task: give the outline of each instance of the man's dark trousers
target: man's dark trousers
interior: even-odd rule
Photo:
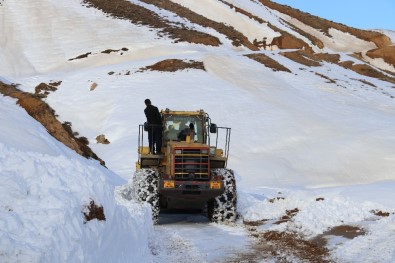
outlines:
[[[150,152],[153,154],[159,154],[161,153],[162,141],[162,129],[161,125],[150,125],[148,131],[148,137]]]

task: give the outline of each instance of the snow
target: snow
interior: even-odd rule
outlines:
[[[211,20],[229,25],[245,35],[251,43],[255,39],[261,42],[263,38],[267,39],[267,43],[271,43],[273,38],[279,36],[280,34],[274,31],[265,24],[261,24],[258,22],[246,16],[241,15],[234,10],[217,1],[207,0],[202,0],[198,2],[189,0],[171,0],[171,1],[179,4]]]
[[[395,254],[393,250],[393,245],[395,241],[395,216],[393,215],[389,217],[381,220],[370,228],[370,233],[365,237],[358,237],[352,240],[348,241],[346,246],[336,248],[334,253],[337,258],[351,262],[395,262]],[[369,254],[365,252],[369,250]]]
[[[325,46],[324,50],[328,50],[342,52],[357,52],[374,49],[377,46],[372,42],[364,41],[348,33],[343,32],[333,28],[329,28],[328,32],[331,37],[329,37],[322,32],[314,28],[303,23],[296,19],[284,14],[279,15],[287,21],[306,32],[319,39],[323,42]],[[352,43],[352,45],[349,44]]]
[[[218,262],[225,258],[230,258],[237,255],[235,253],[247,252],[251,241],[248,237],[246,229],[239,226],[235,226],[217,225],[212,223],[208,223],[207,217],[194,214],[185,216],[181,218],[177,215],[170,213],[164,216],[161,222],[156,228],[158,234],[151,244],[158,248],[154,253],[157,253],[158,262],[167,262],[171,261],[186,262]],[[184,253],[179,251],[190,251],[187,260]],[[198,234],[195,230],[198,229]],[[180,249],[173,249],[177,247]]]
[[[9,98],[0,97],[1,106],[0,171],[2,182],[0,189],[0,256],[1,262],[83,262],[112,261],[123,262],[131,258],[145,261],[150,254],[148,244],[153,227],[145,222],[151,222],[149,208],[128,202],[133,209],[133,215],[124,207],[117,204],[114,197],[114,186],[124,183],[122,179],[96,162],[79,156],[51,137],[43,127],[29,116]],[[103,206],[106,219],[104,222],[96,220],[85,222],[83,213],[92,200],[99,206]]]
[[[154,31],[150,31],[123,20],[109,18],[100,11],[82,6],[78,0],[74,0],[66,2],[62,1],[43,0],[36,3],[29,1],[23,0],[18,2],[10,1],[3,4],[7,11],[3,12],[0,22],[0,34],[8,37],[0,40],[2,45],[2,61],[8,61],[0,64],[0,69],[3,74],[10,77],[19,76],[33,76],[53,71],[68,71],[74,69],[75,63],[68,60],[89,52],[98,53],[79,67],[96,67],[108,63],[105,55],[99,53],[109,48],[118,49],[128,46],[130,50],[123,55],[114,56],[112,63],[119,63],[131,59],[143,50],[149,51],[155,56],[160,56],[160,51],[157,46],[147,44],[157,38]],[[165,39],[160,42],[171,43]]]
[[[182,219],[168,215],[161,217],[162,224],[152,227],[150,207],[135,202],[125,193],[125,186],[136,168],[138,124],[145,122],[143,99],[149,98],[157,107],[178,110],[205,110],[216,124],[232,128],[228,166],[236,172],[238,186],[238,210],[245,221],[278,220],[289,210],[298,208],[299,212],[289,221],[279,225],[271,223],[262,225],[258,230],[292,230],[311,238],[333,227],[344,224],[364,226],[368,233],[350,240],[344,239],[331,243],[331,253],[338,261],[355,262],[394,262],[395,164],[395,109],[393,84],[360,75],[333,64],[323,63],[321,67],[310,68],[285,58],[275,51],[261,51],[289,68],[292,72],[275,72],[244,56],[246,50],[230,48],[226,41],[222,47],[210,47],[185,43],[173,43],[167,38],[159,38],[152,29],[133,25],[125,20],[113,19],[94,9],[81,6],[80,1],[52,0],[28,1],[3,1],[0,10],[0,43],[0,80],[7,83],[18,83],[21,90],[32,92],[40,82],[63,81],[45,100],[57,113],[61,122],[70,121],[74,131],[88,138],[91,147],[106,163],[108,170],[95,161],[82,158],[51,137],[41,125],[30,117],[9,98],[0,96],[0,262],[171,262],[216,262],[232,256],[230,251],[247,251],[252,241],[239,221],[234,227],[210,224],[199,214]],[[203,6],[195,1],[173,0],[211,19],[231,25],[251,39],[277,36],[271,29],[239,14],[217,1],[205,1]],[[325,41],[329,52],[371,49],[371,44],[331,29],[332,40],[291,19],[292,23]],[[170,73],[137,70],[162,60],[175,59],[203,61],[206,71],[192,69]],[[279,14],[252,1],[232,1],[277,27]],[[106,221],[93,220],[85,223],[82,212],[92,199],[104,208]],[[95,138],[104,133],[110,144],[97,144]],[[102,54],[105,49],[120,49],[125,46],[129,51]],[[88,52],[93,54],[81,60],[68,60]],[[378,217],[372,211],[390,212],[389,217]],[[341,53],[341,60],[355,60],[345,53]],[[315,73],[327,76],[336,82],[332,84]],[[152,11],[170,15],[151,6]],[[93,82],[98,84],[95,90],[89,90]],[[376,86],[372,87],[361,81],[368,81]],[[173,16],[172,21],[184,21]],[[188,27],[196,27],[187,21]]]
[[[373,30],[376,31],[380,32],[386,35],[391,39],[392,43],[395,43],[395,31],[391,30]]]

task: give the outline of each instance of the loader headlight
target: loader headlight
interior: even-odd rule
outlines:
[[[182,154],[182,150],[181,149],[177,149],[176,151],[175,149],[175,154]]]
[[[221,189],[221,181],[210,181],[210,188],[213,189]]]
[[[163,184],[164,188],[174,188],[175,186],[175,182],[172,180],[164,180]]]
[[[215,155],[216,149],[215,147],[211,147],[210,150],[210,155],[213,156]]]
[[[202,149],[201,152],[201,154],[208,154],[208,149]]]

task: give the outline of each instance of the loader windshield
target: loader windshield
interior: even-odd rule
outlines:
[[[175,141],[179,141],[179,135],[183,130],[188,129],[191,123],[194,125],[195,137],[190,139],[196,142],[203,143],[203,133],[204,135],[203,126],[203,117],[199,115],[187,116],[189,115],[173,115],[169,114],[164,116],[165,121],[164,140],[167,141],[171,140]]]

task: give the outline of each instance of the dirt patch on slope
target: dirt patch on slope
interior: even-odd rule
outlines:
[[[377,216],[383,217],[387,217],[391,214],[389,212],[385,212],[380,210],[374,210],[370,212]]]
[[[143,7],[124,0],[84,0],[84,3],[89,7],[93,7],[103,11],[113,17],[128,20],[135,24],[151,27],[159,30],[159,32],[178,42],[185,42],[215,46],[219,46],[220,42],[218,38],[208,34],[187,28],[183,26],[178,26],[174,23],[162,18],[154,12]]]
[[[355,64],[354,62],[350,61],[345,61],[338,64],[342,66],[345,68],[350,69],[362,75],[378,79],[389,82],[395,84],[395,78],[387,75],[366,64]]]
[[[270,46],[276,46],[280,49],[298,49],[305,50],[311,52],[313,52],[311,47],[308,44],[285,31],[278,29],[277,30],[281,32],[281,36],[273,38],[272,43],[271,41]]]
[[[316,67],[321,66],[321,60],[316,58],[311,54],[302,50],[296,50],[298,51],[286,52],[281,52],[280,54],[287,58],[292,60],[298,63],[302,64],[306,66],[312,67]]]
[[[327,62],[331,63],[338,64],[340,59],[340,55],[339,54],[319,53],[313,53],[303,50],[296,50],[298,51],[282,52],[280,54],[294,61],[299,63],[310,67],[315,66],[320,66],[322,61],[323,62]]]
[[[195,69],[204,70],[205,72],[205,68],[203,62],[191,60],[186,61],[177,59],[168,59],[156,63],[150,66],[145,67],[138,70],[138,72],[149,71],[147,70],[155,71],[174,72],[180,70],[191,69]]]
[[[387,46],[385,47],[379,48],[371,50],[370,50],[365,54],[368,56],[372,58],[381,58],[387,63],[395,67],[395,46]]]
[[[104,161],[99,158],[90,148],[88,145],[88,140],[84,137],[76,137],[77,133],[73,132],[71,128],[71,123],[65,123],[63,124],[58,121],[56,117],[55,112],[48,104],[41,100],[41,96],[21,91],[13,85],[7,85],[1,82],[0,83],[0,93],[7,96],[17,99],[17,104],[24,108],[28,114],[42,124],[53,137],[65,145],[79,154],[87,158],[92,158],[98,160],[103,165],[105,165]]]
[[[273,223],[278,225],[289,221],[295,216],[296,216],[299,211],[298,207],[290,210],[286,210],[286,214],[281,217],[281,219]]]
[[[113,49],[107,49],[103,51],[99,52],[103,54],[118,53],[121,55],[125,54],[122,52],[127,52],[128,50],[128,48],[124,48],[126,47],[117,50]],[[70,61],[77,60],[85,58],[92,55],[96,55],[96,53],[88,52],[87,53],[79,55],[76,57],[67,60]]]
[[[257,54],[249,54],[244,56],[246,56],[272,69],[274,70],[272,71],[283,71],[287,72],[292,73],[289,69],[279,63],[275,60],[271,58],[264,54],[260,53],[255,53]]]
[[[343,32],[349,33],[361,39],[375,43],[377,47],[382,47],[387,46],[392,44],[390,38],[383,34],[378,32],[372,31],[363,30],[354,28],[338,23],[318,17],[291,7],[286,5],[282,5],[268,0],[258,0],[263,4],[268,7],[282,13],[290,16],[302,22],[303,23],[323,32],[330,37],[329,30],[331,28],[333,28]]]
[[[39,85],[35,87],[35,94],[44,98],[51,92],[56,91],[58,86],[60,85],[62,81],[58,81],[56,82],[52,82],[48,84],[44,83],[40,83]]]
[[[103,206],[99,205],[96,204],[94,200],[91,200],[89,205],[86,205],[83,210],[82,212],[84,216],[84,224],[85,224],[89,221],[96,219],[100,221],[106,221],[106,216],[105,218],[104,210]]]
[[[305,37],[311,41],[313,45],[317,46],[318,48],[322,49],[324,48],[324,44],[321,40],[314,36],[304,31],[288,22],[282,19],[281,18],[281,22],[287,25],[294,31]]]
[[[330,83],[336,83],[336,81],[327,76],[323,74],[317,73],[316,71],[315,75],[320,76],[322,78],[328,80],[325,82]]]
[[[369,65],[365,64],[356,64],[352,61],[346,61],[340,62],[340,55],[336,54],[320,53],[313,53],[307,52],[303,50],[296,50],[298,51],[285,52],[281,52],[280,54],[296,62],[309,67],[316,67],[320,66],[323,61],[336,64],[347,69],[349,69],[361,75],[378,79],[395,84],[395,78],[388,75],[376,69]],[[361,57],[354,56],[359,59]]]

